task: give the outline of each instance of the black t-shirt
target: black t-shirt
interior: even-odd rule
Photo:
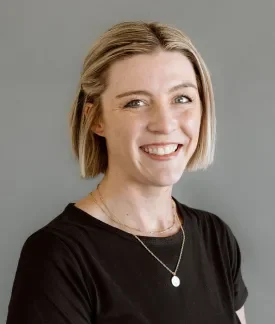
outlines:
[[[235,311],[242,307],[248,295],[241,273],[241,256],[238,244],[228,225],[216,215],[180,203],[175,199],[178,211],[183,215],[183,226],[186,238],[181,261],[177,274],[181,281],[180,287],[174,287],[171,283],[172,274],[156,260],[133,235],[107,224],[79,209],[72,203],[68,204],[62,213],[45,226],[28,237],[22,249],[16,273],[9,305],[7,324],[85,324],[92,323],[105,324],[109,323],[132,324],[183,324],[221,323],[226,324],[240,323]],[[182,231],[168,237],[151,237],[139,236],[149,249],[169,268],[174,271],[179,256],[182,240]]]

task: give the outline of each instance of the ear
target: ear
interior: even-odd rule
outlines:
[[[101,120],[97,120],[91,127],[92,131],[96,134],[104,137],[104,124],[102,120],[102,118],[99,119]],[[84,112],[86,119],[90,113],[91,109],[93,108],[93,104],[91,103],[86,103],[84,107]]]

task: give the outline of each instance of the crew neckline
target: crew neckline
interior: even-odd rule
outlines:
[[[124,238],[136,242],[137,244],[141,244],[134,235],[123,230],[106,223],[99,219],[91,215],[85,211],[75,206],[75,202],[70,202],[66,207],[63,213],[67,214],[67,219],[74,222],[81,222],[81,224],[85,224],[87,226],[96,226],[102,228],[107,231],[120,236]],[[182,240],[182,231],[181,230],[169,236],[163,237],[150,236],[138,235],[137,236],[142,242],[147,243],[153,245],[164,245],[173,244],[178,242]],[[178,211],[183,217],[183,222],[182,226],[184,231],[185,237],[186,241],[187,232],[188,220],[187,214],[183,207],[183,204],[181,204],[172,196],[175,203]]]

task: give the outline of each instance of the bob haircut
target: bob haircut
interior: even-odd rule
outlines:
[[[90,128],[99,121],[102,115],[101,95],[107,86],[108,68],[116,61],[139,54],[151,54],[157,50],[172,51],[178,51],[187,57],[193,65],[197,81],[202,110],[200,131],[197,148],[186,166],[186,170],[193,171],[206,168],[213,162],[214,156],[216,136],[216,123],[214,98],[212,84],[207,66],[187,35],[175,27],[157,22],[131,21],[115,24],[109,29],[93,44],[84,60],[80,80],[70,116],[70,128],[73,151],[79,162],[81,178],[95,177],[101,173],[105,174],[108,167],[108,154],[105,138],[94,133]],[[86,114],[84,107],[87,102],[93,103],[92,108]]]

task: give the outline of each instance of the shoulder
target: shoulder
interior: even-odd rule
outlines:
[[[26,261],[30,260],[31,263],[48,264],[54,262],[62,263],[62,259],[74,259],[72,249],[66,244],[66,240],[62,240],[61,238],[46,227],[44,227],[29,235],[26,239],[22,247],[21,251],[20,258]]]
[[[68,204],[63,211],[42,227],[36,230],[27,237],[23,245],[21,254],[28,255],[32,255],[40,259],[45,260],[51,258],[60,258],[61,255],[66,256],[74,257],[77,246],[81,236],[83,236],[81,228],[81,222],[79,224],[70,218],[70,214],[68,211]]]
[[[180,204],[181,209],[187,219],[188,227],[191,233],[188,235],[193,239],[193,243],[198,244],[196,247],[202,249],[204,253],[200,255],[206,255],[211,264],[215,265],[215,273],[219,272],[222,277],[222,282],[230,282],[231,292],[235,310],[239,310],[243,306],[248,295],[248,290],[243,280],[241,267],[242,261],[241,251],[238,242],[229,225],[219,216],[208,211],[190,207],[184,204]]]
[[[213,231],[219,235],[224,235],[226,232],[229,236],[233,234],[231,229],[230,227],[224,219],[220,216],[216,214],[206,210],[195,208],[183,203],[179,202],[179,207],[181,211],[183,214],[192,225],[197,227],[199,230],[203,230],[204,232],[209,233]]]
[[[32,277],[35,283],[44,284],[39,278],[44,278],[47,283],[53,277],[61,281],[69,274],[83,281],[83,274],[85,274],[86,265],[85,260],[83,257],[83,250],[79,241],[77,232],[74,233],[73,229],[65,223],[55,221],[53,226],[48,224],[34,232],[26,238],[20,252],[17,271],[22,275],[19,276]]]
[[[74,259],[75,263],[82,264],[84,266],[88,258],[98,254],[98,245],[101,240],[104,233],[102,229],[102,223],[98,220],[79,209],[74,206],[74,203],[70,202],[63,209],[63,210],[42,227],[38,229],[26,238],[25,242],[22,248],[24,255],[35,253],[36,257],[44,260],[47,258],[59,258]]]
[[[194,240],[198,239],[204,244],[206,248],[217,251],[219,250],[229,256],[230,259],[234,258],[236,253],[239,253],[239,245],[235,236],[231,228],[225,220],[220,216],[216,214],[209,211],[192,207],[182,203],[179,203],[179,207],[185,218],[194,239]]]

